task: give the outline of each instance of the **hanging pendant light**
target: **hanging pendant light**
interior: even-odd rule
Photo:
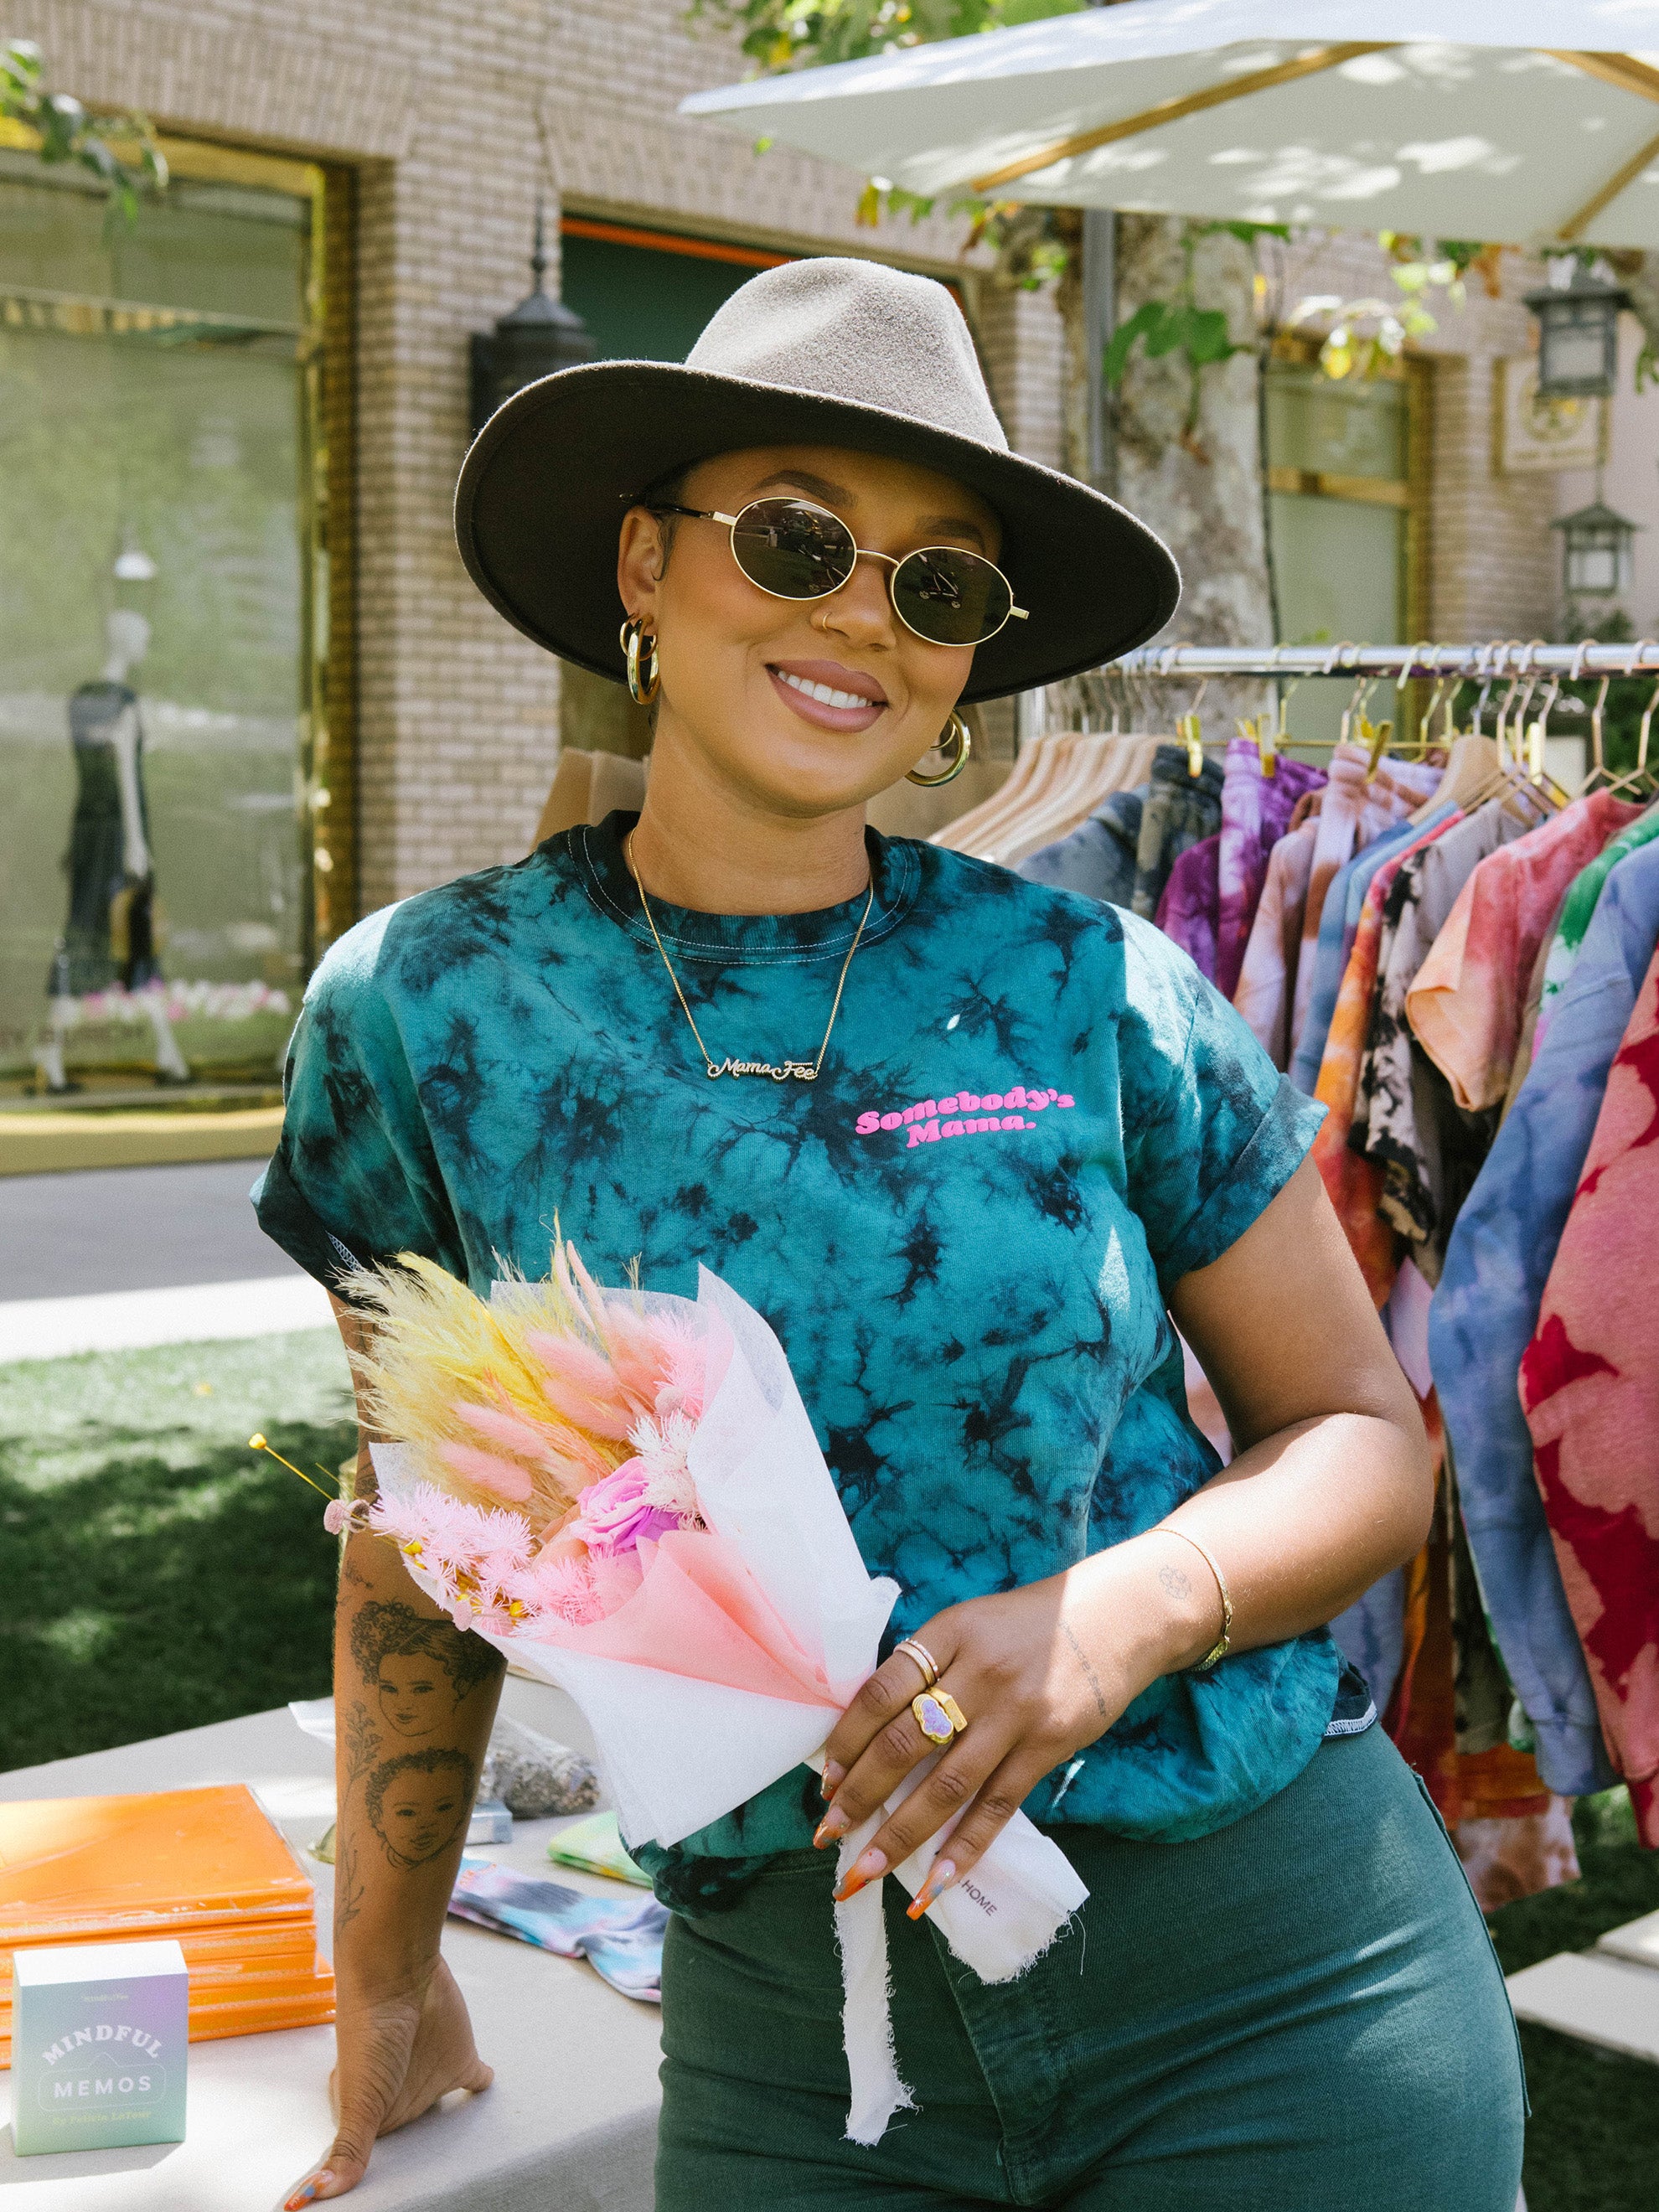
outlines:
[[[1540,332],[1538,392],[1542,398],[1610,397],[1616,384],[1619,314],[1628,303],[1626,291],[1591,276],[1577,258],[1553,262],[1549,288],[1526,295],[1525,304],[1538,322]]]
[[[575,311],[546,292],[544,205],[538,195],[532,264],[532,289],[521,302],[497,321],[492,332],[474,334],[471,340],[471,422],[474,435],[512,394],[556,371],[592,360],[597,351],[595,341]]]
[[[1638,526],[1609,508],[1599,497],[1594,503],[1553,522],[1550,527],[1563,533],[1564,587],[1568,599],[1613,597],[1626,587],[1630,582],[1633,540]]]

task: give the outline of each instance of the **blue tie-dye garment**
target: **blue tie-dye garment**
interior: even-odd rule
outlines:
[[[629,816],[553,838],[526,860],[420,895],[365,920],[331,950],[313,978],[291,1048],[283,1139],[257,1196],[264,1228],[311,1272],[333,1280],[343,1259],[420,1250],[486,1293],[500,1255],[534,1276],[544,1273],[556,1218],[600,1279],[617,1284],[636,1255],[646,1286],[692,1297],[702,1261],[766,1316],[787,1350],[867,1566],[902,1585],[887,1645],[952,1602],[1036,1581],[1159,1521],[1219,1464],[1187,1417],[1180,1351],[1164,1309],[1173,1283],[1222,1255],[1257,1218],[1303,1159],[1322,1115],[1281,1079],[1229,1006],[1150,924],[945,849],[869,836],[875,898],[817,1083],[708,1079],[620,855]],[[1027,1809],[1146,1838],[1198,1836],[1251,1810],[1299,1773],[1331,1718],[1340,1660],[1324,1630],[1152,1686],[1083,1759],[1035,1791]],[[865,902],[817,913],[733,918],[653,905],[696,1021],[717,1059],[812,1058]],[[817,1782],[803,1768],[678,1850],[678,1856],[753,1857],[809,1840]]]

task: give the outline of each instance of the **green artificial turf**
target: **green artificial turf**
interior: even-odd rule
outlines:
[[[1659,2204],[1659,2066],[1604,2051],[1537,2026],[1520,2029],[1533,2112],[1528,2130],[1524,2181],[1528,2212],[1632,2212]],[[1659,1908],[1659,1855],[1638,1845],[1627,1796],[1622,1790],[1581,1802],[1574,1818],[1583,1880],[1519,1901],[1491,1917],[1494,1942],[1505,1972],[1513,1972],[1562,1951],[1587,1949],[1604,1932]]]
[[[323,1500],[271,1460],[246,1448],[256,1429],[300,1468],[332,1469],[356,1446],[347,1362],[332,1332],[310,1333],[0,1365],[0,1553],[6,1565],[0,1620],[0,1771],[92,1751],[328,1693],[337,1544],[322,1528]]]

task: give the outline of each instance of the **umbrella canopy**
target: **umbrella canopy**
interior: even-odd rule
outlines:
[[[683,108],[930,195],[965,189],[1018,201],[1529,243],[1659,247],[1659,0],[1123,0],[1117,4],[862,61],[734,85],[691,97]]]

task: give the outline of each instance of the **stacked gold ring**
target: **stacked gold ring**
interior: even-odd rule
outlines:
[[[902,1653],[915,1663],[922,1673],[925,1688],[931,1690],[939,1678],[939,1668],[926,1647],[915,1638],[907,1638],[899,1642],[895,1648],[896,1653]]]

